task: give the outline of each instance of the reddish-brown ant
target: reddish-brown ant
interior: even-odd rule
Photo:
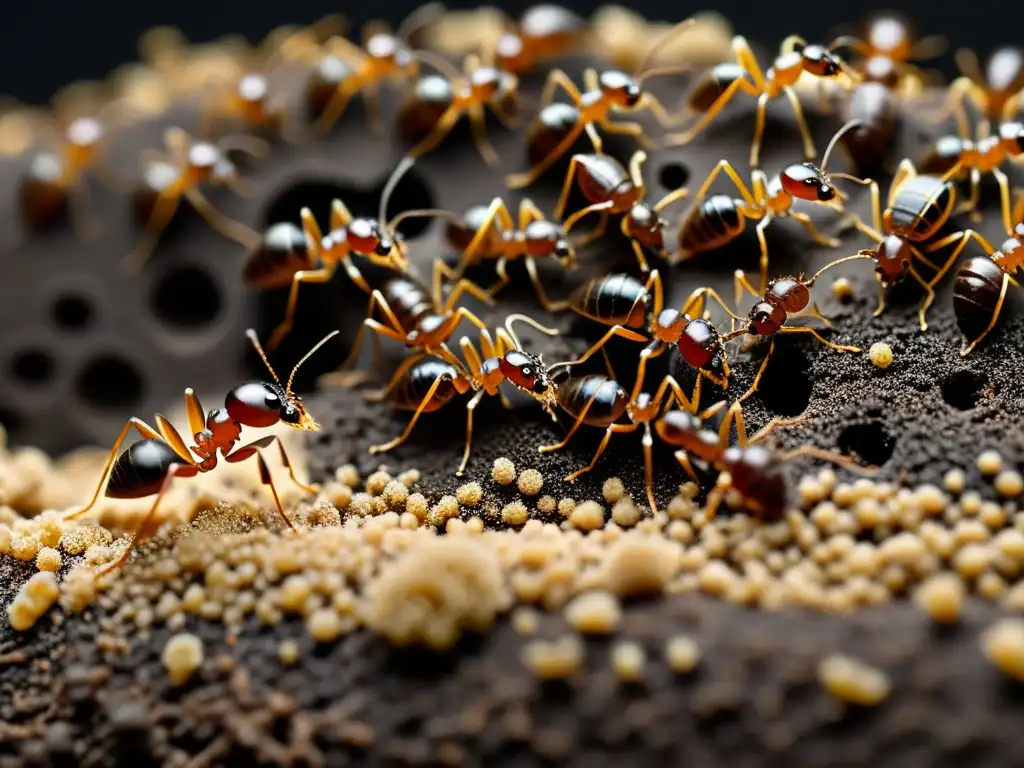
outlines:
[[[474,55],[466,56],[463,74],[442,57],[418,50],[415,54],[421,62],[432,65],[446,77],[443,87],[417,88],[413,90],[403,107],[401,120],[405,125],[431,122],[422,116],[423,110],[434,112],[440,102],[445,105],[431,130],[408,154],[418,158],[435,148],[451,131],[463,116],[469,117],[474,142],[483,159],[490,166],[497,166],[501,160],[486,135],[485,108],[489,109],[506,128],[515,126],[515,116],[506,113],[505,105],[517,97],[518,81],[515,76],[496,68],[482,65],[478,57]]]
[[[582,132],[586,131],[597,154],[603,154],[603,142],[595,126],[599,126],[609,133],[634,136],[641,144],[653,149],[656,145],[647,137],[641,124],[633,122],[613,122],[612,117],[618,111],[634,112],[647,109],[662,126],[672,125],[672,119],[655,95],[643,89],[644,83],[648,77],[684,71],[686,66],[668,67],[644,70],[648,62],[654,58],[663,44],[670,42],[675,35],[695,23],[692,18],[680,23],[659,44],[651,49],[637,74],[631,75],[615,70],[607,70],[599,74],[596,69],[587,69],[584,73],[585,92],[581,93],[566,73],[558,68],[550,72],[541,98],[542,105],[550,105],[554,97],[556,88],[561,87],[569,96],[578,112],[578,118],[573,126],[553,149],[527,172],[511,174],[505,179],[509,189],[519,189],[531,185],[566,152],[570,149]]]
[[[782,43],[780,54],[765,74],[745,38],[736,35],[732,45],[737,62],[719,64],[713,68],[693,87],[687,102],[688,110],[704,113],[697,123],[685,131],[667,136],[666,141],[671,145],[687,145],[707,127],[740,90],[757,99],[756,123],[749,164],[753,170],[759,167],[760,147],[765,126],[768,101],[784,95],[790,100],[802,136],[806,158],[811,161],[816,155],[814,142],[797,95],[792,87],[804,72],[818,78],[833,78],[844,72],[851,81],[859,82],[860,77],[843,63],[842,59],[826,47],[819,45],[809,45],[798,36],[791,36]]]
[[[462,251],[454,276],[461,277],[464,272],[484,260],[496,260],[495,267],[499,280],[487,290],[492,297],[510,282],[506,267],[509,261],[522,259],[537,296],[544,308],[551,312],[560,312],[568,307],[568,302],[550,300],[537,273],[536,259],[555,258],[566,270],[574,265],[575,250],[563,227],[549,219],[527,198],[520,201],[518,224],[501,197],[496,197],[487,208],[479,207],[470,210],[462,220],[448,227],[448,241]]]
[[[771,337],[771,342],[768,350],[750,388],[737,402],[741,402],[756,392],[762,376],[775,350],[776,335],[782,333],[807,333],[829,348],[839,351],[859,353],[861,349],[857,347],[837,345],[822,337],[816,329],[808,326],[786,326],[788,318],[809,309],[806,314],[821,320],[830,328],[832,324],[820,313],[816,304],[812,304],[810,290],[821,273],[820,271],[808,280],[792,276],[773,279],[768,285],[761,300],[752,306],[745,319],[731,313],[732,321],[745,323],[744,327],[734,329],[722,337],[723,343],[741,335]],[[759,295],[741,270],[737,270],[735,277],[738,297],[744,288],[753,295]]]
[[[147,151],[142,154],[143,185],[136,192],[136,211],[146,221],[145,233],[140,244],[126,259],[126,265],[136,270],[150,257],[162,232],[169,224],[183,198],[219,233],[249,248],[259,243],[259,235],[248,227],[227,217],[215,209],[199,188],[203,183],[230,188],[238,194],[245,196],[252,194],[239,177],[237,168],[227,155],[227,150],[236,149],[255,156],[264,156],[268,150],[266,143],[253,137],[243,136],[225,137],[214,143],[194,139],[182,129],[173,127],[163,133],[167,152]]]
[[[419,61],[407,42],[412,33],[440,16],[445,11],[441,3],[426,3],[406,18],[394,34],[382,21],[364,25],[362,48],[340,35],[332,35],[323,46],[326,52],[321,58],[307,88],[307,100],[318,116],[313,127],[315,133],[325,134],[343,113],[349,102],[354,96],[361,93],[365,102],[368,122],[372,131],[379,134],[384,132],[380,118],[379,95],[381,83],[396,80],[409,81],[419,74]]]
[[[276,442],[284,465],[294,483],[309,493],[315,493],[317,489],[298,480],[280,438],[274,435],[264,437],[237,448],[243,428],[266,428],[281,423],[302,430],[319,430],[319,425],[306,411],[300,399],[291,389],[297,371],[304,362],[339,331],[334,331],[323,338],[295,365],[286,384],[282,385],[266,357],[253,330],[248,329],[247,336],[271,373],[274,382],[252,381],[235,386],[226,396],[224,407],[205,412],[193,389],[185,389],[185,398],[189,424],[195,444],[190,449],[173,425],[162,414],[156,414],[156,429],[134,416],[128,420],[114,444],[92,498],[87,505],[65,516],[66,520],[76,519],[88,513],[96,504],[102,491],[107,498],[130,499],[156,496],[153,505],[137,529],[129,545],[116,562],[102,570],[101,574],[117,569],[126,562],[140,536],[154,516],[174,477],[191,477],[216,469],[219,451],[226,463],[237,463],[256,456],[261,482],[270,488],[277,511],[289,528],[295,529],[283,509],[263,451]],[[143,436],[119,456],[118,452],[133,427]]]
[[[761,293],[768,287],[768,248],[764,231],[774,219],[789,217],[801,223],[816,243],[832,247],[839,246],[839,240],[821,235],[808,214],[792,210],[794,199],[824,204],[841,210],[843,194],[831,183],[834,178],[847,179],[863,185],[865,181],[845,173],[827,173],[826,168],[831,154],[839,139],[859,123],[851,122],[843,126],[832,138],[826,150],[820,167],[808,162],[789,165],[779,174],[770,180],[762,170],[756,168],[751,171],[751,189],[746,186],[739,174],[727,160],[720,161],[700,187],[689,212],[685,215],[679,227],[677,239],[679,250],[668,259],[673,264],[689,259],[696,254],[721,247],[735,239],[746,228],[747,220],[758,220],[756,232],[760,246]],[[724,171],[742,195],[740,200],[724,195],[705,196],[718,175]],[[684,192],[676,189],[655,207],[677,199]]]
[[[961,356],[967,356],[996,325],[1004,303],[1008,285],[1020,288],[1020,284],[1011,275],[1024,267],[1024,196],[1018,202],[1015,213],[1017,224],[1012,236],[1003,243],[997,251],[980,237],[979,241],[986,250],[987,256],[970,258],[960,269],[955,280],[953,300],[955,316],[965,339],[960,352]],[[971,339],[980,322],[986,322],[984,329]]]
[[[955,169],[941,177],[918,174],[911,162],[905,159],[901,163],[890,187],[887,208],[882,213],[877,182],[870,180],[873,227],[866,224],[856,214],[848,214],[848,221],[878,244],[874,248],[861,250],[856,254],[838,259],[825,268],[856,259],[870,259],[875,262],[879,291],[878,305],[873,315],[879,316],[885,309],[885,294],[888,287],[903,280],[909,274],[923,287],[926,296],[919,309],[921,331],[927,331],[926,313],[934,299],[934,287],[957,259],[971,238],[985,246],[985,240],[971,228],[933,240],[955,210],[957,188],[950,178]],[[942,266],[934,264],[925,255],[939,250],[957,242]],[[932,279],[926,281],[912,265],[915,258],[937,271]]]
[[[516,314],[506,317],[505,328],[496,331],[497,343],[493,342],[486,328],[482,329],[480,345],[482,354],[478,354],[467,337],[460,339],[460,346],[466,356],[466,366],[453,356],[450,360],[423,353],[416,353],[406,359],[393,375],[387,386],[379,392],[368,394],[367,399],[372,402],[386,401],[394,407],[413,411],[413,415],[401,434],[387,443],[371,446],[369,450],[374,454],[392,450],[407,440],[420,416],[440,409],[459,394],[466,394],[473,390],[474,394],[467,404],[466,443],[462,462],[456,474],[462,476],[469,461],[473,424],[473,412],[485,395],[500,396],[504,405],[510,408],[510,403],[499,390],[504,377],[503,361],[518,354],[525,355],[514,329],[515,322],[524,322],[547,335],[556,335],[557,331],[541,325],[528,316]]]
[[[979,138],[988,137],[991,123],[1012,120],[1021,107],[1021,93],[1024,88],[1024,50],[1017,47],[1001,47],[990,54],[985,71],[981,70],[977,56],[972,50],[964,49],[956,51],[956,61],[962,74],[948,88],[945,103],[941,109],[929,116],[932,121],[939,122],[952,114],[958,124],[958,132],[962,137],[971,135],[970,124],[963,100],[969,100],[981,114],[983,119],[979,127]]]

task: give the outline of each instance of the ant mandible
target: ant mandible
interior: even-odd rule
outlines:
[[[690,110],[703,113],[701,119],[692,127],[685,131],[667,136],[665,141],[670,145],[682,146],[688,144],[707,127],[740,90],[758,99],[754,138],[751,148],[749,164],[753,170],[759,167],[760,147],[765,126],[768,102],[784,94],[790,100],[803,140],[805,157],[811,161],[816,155],[814,142],[797,95],[792,87],[804,72],[819,78],[833,78],[844,72],[851,81],[858,82],[861,78],[843,63],[842,59],[822,45],[808,45],[800,36],[791,36],[782,43],[780,53],[767,73],[763,73],[745,37],[735,36],[732,45],[737,62],[719,64],[711,69],[692,89],[686,104]]]
[[[656,96],[642,88],[646,79],[653,76],[684,71],[689,67],[681,66],[644,70],[648,62],[654,59],[663,46],[667,44],[679,33],[695,23],[695,19],[688,19],[674,26],[672,31],[650,50],[636,73],[631,75],[615,70],[607,70],[599,74],[596,69],[588,68],[584,73],[585,92],[581,93],[565,72],[559,69],[552,70],[547,79],[541,100],[542,105],[551,105],[557,86],[566,91],[578,112],[578,116],[573,126],[553,149],[527,172],[507,176],[506,183],[510,189],[521,189],[533,183],[573,146],[580,134],[585,131],[589,137],[596,153],[603,154],[603,142],[595,127],[599,125],[608,133],[634,136],[641,144],[653,149],[656,145],[646,137],[642,124],[632,122],[613,122],[611,118],[618,111],[635,111],[648,109],[661,126],[670,126],[673,120]]]
[[[137,214],[145,220],[145,232],[141,242],[124,260],[129,269],[139,269],[151,256],[161,234],[171,221],[183,198],[220,234],[249,248],[256,247],[260,237],[255,231],[217,211],[199,188],[204,183],[228,187],[240,195],[248,197],[251,193],[239,177],[237,168],[227,156],[227,150],[236,149],[260,158],[268,153],[268,145],[258,138],[246,136],[223,137],[215,143],[195,139],[182,129],[172,127],[165,130],[163,138],[167,152],[147,151],[141,155],[143,183],[137,190],[135,199]]]
[[[300,430],[316,431],[320,426],[306,411],[300,399],[292,390],[293,381],[300,366],[339,331],[333,331],[316,344],[294,367],[283,387],[260,345],[254,330],[248,328],[246,335],[271,373],[274,382],[252,381],[237,385],[226,395],[224,407],[206,412],[192,388],[185,389],[186,407],[194,444],[190,449],[173,425],[162,414],[156,414],[156,429],[135,417],[130,418],[115,441],[93,496],[87,505],[64,516],[67,521],[86,515],[96,504],[101,494],[114,499],[131,499],[155,496],[154,503],[136,530],[130,543],[117,561],[97,574],[101,575],[117,569],[125,563],[147,525],[155,516],[161,501],[176,477],[187,478],[216,469],[219,451],[226,463],[238,463],[255,455],[262,483],[269,487],[278,513],[291,530],[294,526],[284,511],[263,452],[275,442],[292,481],[306,492],[316,494],[317,487],[299,482],[279,436],[269,435],[235,449],[243,428],[266,428],[281,423]],[[144,438],[133,443],[122,455],[117,454],[133,426]]]

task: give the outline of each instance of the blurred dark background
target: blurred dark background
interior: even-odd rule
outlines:
[[[146,29],[158,25],[177,26],[194,42],[206,42],[231,33],[240,33],[257,42],[271,29],[284,23],[307,24],[329,13],[343,12],[355,28],[372,17],[398,21],[418,5],[410,0],[382,0],[372,3],[340,3],[335,0],[291,0],[287,2],[227,2],[223,0],[157,0],[153,2],[58,2],[11,0],[0,14],[0,92],[30,103],[43,104],[60,87],[73,80],[101,78],[120,64],[137,58],[136,38]],[[873,10],[898,10],[910,15],[919,25],[921,34],[940,33],[949,36],[953,48],[965,46],[984,52],[1002,44],[1019,43],[1024,7],[1013,0],[934,3],[919,0],[870,5],[832,0],[750,0],[740,3],[707,4],[730,19],[736,31],[771,47],[791,33],[821,40],[841,25],[857,21]],[[653,19],[677,21],[708,6],[668,4],[660,0],[636,0],[624,4]],[[595,3],[567,0],[563,4],[588,16],[597,7]],[[520,1],[494,4],[515,15],[534,3]],[[953,73],[952,57],[947,54],[937,64],[947,75]],[[468,0],[445,3],[451,8],[469,8],[482,4]]]

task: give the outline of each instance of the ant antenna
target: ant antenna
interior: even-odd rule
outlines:
[[[309,350],[295,365],[292,370],[285,387],[286,394],[290,396],[292,394],[291,390],[294,379],[299,368],[321,347],[328,341],[341,332],[338,330],[334,330],[328,334]]]
[[[387,225],[387,231],[394,231],[400,223],[409,218],[442,218],[456,224],[464,224],[464,219],[456,214],[446,210],[440,209],[411,209],[398,214],[389,221]]]
[[[414,33],[435,22],[446,13],[446,8],[442,2],[431,2],[420,6],[402,21],[396,32],[397,37],[407,42]]]
[[[426,50],[415,50],[411,53],[420,61],[428,64],[436,69],[449,80],[453,84],[458,80],[462,78],[462,75],[454,65],[442,56],[432,51]]]
[[[385,227],[386,212],[390,197],[398,183],[407,171],[415,164],[416,158],[406,155],[399,163],[394,170],[387,182],[383,191],[380,201],[378,218],[382,227]]]
[[[866,126],[866,121],[860,119],[856,119],[848,122],[837,131],[830,141],[823,156],[820,170],[824,173],[833,150],[841,137],[854,128]]]
[[[519,322],[524,322],[548,336],[554,336],[559,334],[559,331],[542,325],[532,318],[524,314],[516,313],[506,317],[505,328],[509,335],[512,339],[517,349],[522,350],[522,345],[519,338],[514,329],[514,323]]]
[[[251,343],[271,374],[275,382],[280,386],[280,381],[277,375],[267,357],[259,341],[256,333],[254,329],[250,328],[246,330],[246,335]]]
[[[658,54],[675,38],[683,31],[696,23],[696,19],[691,17],[677,24],[671,29],[654,45],[650,48],[635,71],[641,81],[649,74],[654,74],[655,70],[649,73],[645,72],[648,65],[652,63]]]

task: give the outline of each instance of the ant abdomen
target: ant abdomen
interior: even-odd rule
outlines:
[[[973,339],[987,327],[998,306],[1005,274],[996,263],[987,257],[973,257],[965,262],[959,270],[954,286],[953,300],[955,317],[959,328],[968,339]]]
[[[460,393],[454,382],[460,374],[454,366],[438,358],[432,357],[425,357],[410,368],[403,378],[392,391],[389,398],[392,405],[409,410],[418,408],[436,381],[441,380],[430,401],[423,406],[423,412],[430,413],[440,409]]]
[[[785,323],[787,318],[787,311],[780,305],[761,300],[753,306],[748,315],[751,333],[762,336],[770,336],[778,332]]]
[[[845,147],[858,169],[876,169],[884,163],[892,139],[896,115],[895,97],[887,84],[875,81],[861,84],[852,93],[845,107],[844,115],[846,122],[860,120],[861,124],[844,134],[842,140]],[[882,57],[874,57],[867,63],[868,68],[873,59],[877,58],[888,64],[889,60]],[[899,78],[893,70],[894,77]]]
[[[702,113],[710,109],[715,103],[726,91],[732,83],[747,77],[745,70],[739,65],[735,63],[725,62],[715,66],[693,87],[687,102],[690,109]]]
[[[942,176],[957,165],[965,151],[970,148],[970,143],[957,136],[950,135],[938,138],[928,149],[917,166],[920,173],[936,176]]]
[[[570,378],[558,386],[557,397],[560,407],[575,419],[579,417],[588,402],[593,401],[586,413],[584,423],[592,426],[605,427],[615,422],[624,414],[629,403],[629,395],[617,382],[597,373]]]
[[[743,499],[743,505],[758,516],[767,519],[778,519],[785,511],[788,494],[787,484],[779,463],[771,449],[759,444],[753,444],[745,447],[733,446],[724,451],[722,462],[731,479],[731,487],[737,491]]]
[[[714,365],[721,351],[721,337],[714,325],[702,318],[696,318],[687,323],[682,332],[678,345],[680,353],[686,362],[693,367],[707,370],[710,366]]]
[[[116,459],[112,467],[106,493],[108,497],[118,499],[130,499],[143,498],[158,493],[166,481],[168,471],[174,464],[186,464],[169,444],[159,439],[142,439],[134,443]]]
[[[536,165],[551,155],[576,127],[581,119],[579,109],[572,105],[562,102],[555,102],[542,108],[536,117],[532,120],[527,129],[525,143],[527,156],[530,163]]]
[[[65,167],[59,155],[51,152],[40,152],[33,157],[20,185],[19,192],[20,211],[23,221],[30,229],[39,229],[49,225],[64,211],[67,200],[66,190],[62,183]]]
[[[429,133],[434,129],[441,117],[454,101],[453,85],[443,76],[430,74],[419,78],[400,110],[397,123],[402,134],[408,138],[419,138]]]
[[[682,252],[698,252],[722,247],[737,237],[745,229],[745,217],[733,197],[719,194],[705,198],[691,216],[686,219],[679,233],[678,244]]]
[[[471,208],[462,215],[462,222],[448,221],[445,230],[447,242],[458,251],[465,251],[469,246],[480,228],[485,222],[489,209],[488,205],[478,205]]]
[[[157,203],[179,179],[179,169],[170,162],[159,160],[147,164],[142,172],[142,178],[133,191],[132,198],[134,215],[138,224],[143,225],[150,221]]]
[[[321,116],[342,82],[352,76],[355,71],[351,65],[339,57],[332,54],[328,54],[321,58],[309,76],[306,86],[305,95],[305,103],[308,119],[315,120]]]
[[[290,285],[296,272],[311,266],[305,235],[300,228],[289,222],[282,222],[271,226],[266,230],[260,243],[249,255],[243,268],[243,280],[248,284],[260,290],[272,290],[286,287]]]
[[[664,414],[655,424],[655,429],[660,438],[667,444],[675,448],[684,450],[689,455],[709,463],[714,462],[721,452],[722,448],[720,437],[716,431],[706,428],[699,416],[684,410],[671,410]]]
[[[633,329],[643,329],[647,326],[648,303],[650,296],[644,285],[630,275],[620,273],[593,279],[577,288],[570,297],[571,306],[579,314],[602,323],[622,325]]]
[[[901,185],[892,204],[883,212],[883,227],[888,232],[915,242],[924,242],[931,238],[950,217],[956,202],[956,190],[954,182],[929,175],[916,175]]]
[[[765,299],[770,303],[779,306],[787,313],[797,313],[806,308],[810,302],[810,291],[806,283],[794,277],[785,277],[772,280],[769,284]]]

